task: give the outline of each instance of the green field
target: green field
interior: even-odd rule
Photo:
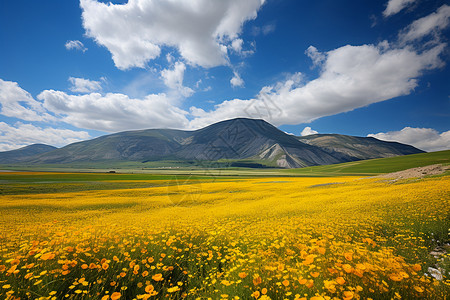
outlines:
[[[114,180],[142,180],[169,179],[165,176],[183,175],[184,176],[205,176],[209,177],[234,176],[327,176],[345,175],[369,176],[399,171],[411,168],[436,164],[441,164],[446,165],[450,164],[450,150],[443,151],[385,158],[359,161],[332,165],[318,166],[304,168],[294,169],[258,168],[242,168],[238,167],[228,168],[203,169],[196,167],[188,167],[185,165],[178,167],[167,167],[155,166],[150,163],[129,162],[96,163],[88,165],[78,164],[56,165],[0,165],[0,170],[38,171],[49,172],[71,172],[94,173],[106,173],[113,170],[121,174],[105,174],[94,176],[83,174],[69,176],[70,180],[84,180],[91,181]],[[50,174],[45,178],[52,178]],[[217,166],[213,162],[211,166]],[[0,181],[2,177],[0,173]]]
[[[286,174],[306,175],[336,176],[334,175],[375,175],[400,171],[406,169],[425,166],[435,164],[450,165],[450,150],[446,151],[442,151],[401,156],[386,158],[367,160],[331,165],[319,166],[296,169],[285,170]]]

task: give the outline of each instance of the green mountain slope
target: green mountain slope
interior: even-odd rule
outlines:
[[[33,145],[26,146],[15,150],[0,152],[0,163],[15,163],[24,161],[39,154],[46,153],[58,148],[49,145],[41,144],[31,144]]]
[[[154,162],[164,168],[166,162],[170,162],[170,166],[176,165],[183,166],[196,166],[202,168],[219,168],[226,167],[228,162],[232,162],[229,166],[242,166],[293,168],[333,164],[370,158],[386,157],[423,152],[413,147],[397,143],[383,142],[373,138],[365,138],[336,135],[323,135],[308,137],[297,137],[287,134],[263,120],[239,118],[219,122],[195,131],[187,131],[168,129],[154,129],[122,132],[104,136],[90,140],[71,144],[59,149],[29,157],[20,162],[37,165],[50,164],[83,164],[105,163],[109,166],[119,163],[128,162],[135,162],[139,163]]]
[[[417,167],[421,167],[434,164],[450,165],[450,150],[442,151],[426,153],[415,154],[395,157],[375,159],[357,161],[332,165],[308,167],[308,168],[284,170],[283,172],[291,174],[304,175],[334,176],[335,175],[376,175],[386,173],[390,173]]]

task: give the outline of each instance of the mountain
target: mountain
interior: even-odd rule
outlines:
[[[15,163],[24,161],[39,154],[46,153],[58,148],[49,145],[41,144],[33,144],[14,150],[0,152],[0,163]]]
[[[327,135],[335,138],[336,146],[332,145],[333,139],[328,140],[331,144],[322,139],[324,135],[305,137],[296,137],[285,133],[263,120],[237,118],[216,123],[198,130],[190,131],[167,129],[154,129],[122,132],[68,145],[62,148],[34,156],[26,160],[27,163],[44,164],[56,163],[61,164],[71,163],[133,161],[138,162],[167,161],[184,162],[201,167],[220,167],[225,162],[231,163],[231,166],[265,166],[291,168],[332,164],[376,157],[385,157],[423,152],[413,147],[397,143],[383,142],[373,138],[365,138],[331,135]]]
[[[334,134],[316,134],[302,137],[295,137],[300,141],[315,146],[319,147],[325,151],[338,158],[342,157],[343,159],[350,157],[354,160],[360,160],[391,157],[412,154],[423,153],[425,152],[412,146],[395,142],[382,141],[372,137],[359,137]]]

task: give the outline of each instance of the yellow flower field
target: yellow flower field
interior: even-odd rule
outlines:
[[[437,256],[429,254],[435,247],[449,241],[450,215],[450,175],[419,180],[391,181],[351,177],[305,178],[286,177],[247,179],[221,179],[213,182],[194,179],[181,185],[161,181],[159,186],[113,190],[98,190],[64,193],[2,195],[0,199],[0,299],[309,299],[445,299],[450,292],[450,261],[448,253]],[[440,281],[430,274],[429,267],[439,270],[443,277]]]

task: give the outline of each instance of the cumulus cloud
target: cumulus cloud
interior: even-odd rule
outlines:
[[[28,121],[49,121],[55,119],[47,113],[43,107],[41,102],[37,101],[26,91],[21,88],[16,82],[0,80],[0,105],[1,107],[0,114],[8,117],[12,117]]]
[[[313,130],[311,127],[306,127],[302,130],[301,135],[302,136],[306,136],[311,135],[318,134],[318,131]]]
[[[244,81],[237,72],[234,72],[234,75],[230,81],[232,87],[243,87],[244,85]]]
[[[200,127],[218,121],[238,117],[249,117],[248,110],[254,110],[266,113],[260,117],[276,125],[307,123],[319,118],[349,111],[375,103],[411,93],[418,84],[418,79],[425,71],[440,67],[444,64],[439,57],[446,45],[441,44],[421,53],[417,52],[410,48],[391,48],[385,43],[377,45],[345,46],[322,54],[325,58],[321,66],[321,71],[319,77],[304,84],[299,80],[299,74],[295,74],[290,78],[273,86],[267,86],[262,89],[259,98],[247,100],[236,99],[223,102],[215,106],[215,110],[207,111],[196,109],[191,110],[196,117],[190,124],[194,127]]]
[[[66,50],[75,50],[82,51],[83,53],[87,51],[88,50],[81,41],[77,40],[70,40],[65,43]]]
[[[99,91],[102,89],[100,81],[95,81],[87,79],[81,78],[69,77],[69,82],[73,85],[69,88],[72,92],[81,93],[89,93],[97,91]]]
[[[420,39],[431,34],[437,35],[444,29],[449,26],[450,18],[450,5],[443,5],[435,12],[429,15],[419,19],[415,21],[404,30],[400,33],[399,38],[402,43],[404,43]]]
[[[63,121],[76,127],[111,132],[149,128],[183,128],[187,126],[186,112],[172,104],[172,100],[164,94],[152,94],[147,96],[142,99],[131,98],[126,95],[117,93],[110,93],[103,95],[97,93],[93,93],[82,95],[69,95],[61,91],[46,90],[38,95],[38,99],[43,100],[45,108],[55,114]]]
[[[239,36],[244,22],[256,18],[258,10],[263,4],[265,0],[224,0],[220,1],[198,0],[187,1],[179,0],[168,1],[160,0],[130,0],[125,4],[102,3],[95,0],[81,0],[83,25],[88,36],[94,39],[99,44],[105,46],[111,53],[115,64],[120,70],[135,67],[145,68],[147,62],[159,56],[163,46],[176,48],[182,57],[191,64],[206,67],[212,67],[220,65],[225,65],[229,62],[226,50],[228,44]]]
[[[161,76],[166,86],[175,91],[179,92],[182,96],[186,97],[190,97],[194,92],[191,88],[183,86],[184,73],[186,69],[185,63],[180,62],[176,62],[173,67],[173,69],[165,69],[161,71]]]
[[[384,133],[370,134],[367,136],[387,141],[394,141],[411,145],[422,150],[427,151],[431,151],[450,150],[450,131],[440,133],[434,129],[428,128],[420,128],[406,127],[399,131],[393,131]]]
[[[386,8],[383,12],[384,17],[387,17],[396,14],[408,6],[413,4],[417,0],[389,0],[389,1]]]
[[[75,131],[67,129],[45,128],[38,127],[31,124],[16,123],[15,125],[10,125],[0,121],[0,151],[6,151],[15,149],[26,146],[31,144],[40,143],[51,145],[59,147],[72,143],[84,140],[89,139],[90,135],[85,131]]]

